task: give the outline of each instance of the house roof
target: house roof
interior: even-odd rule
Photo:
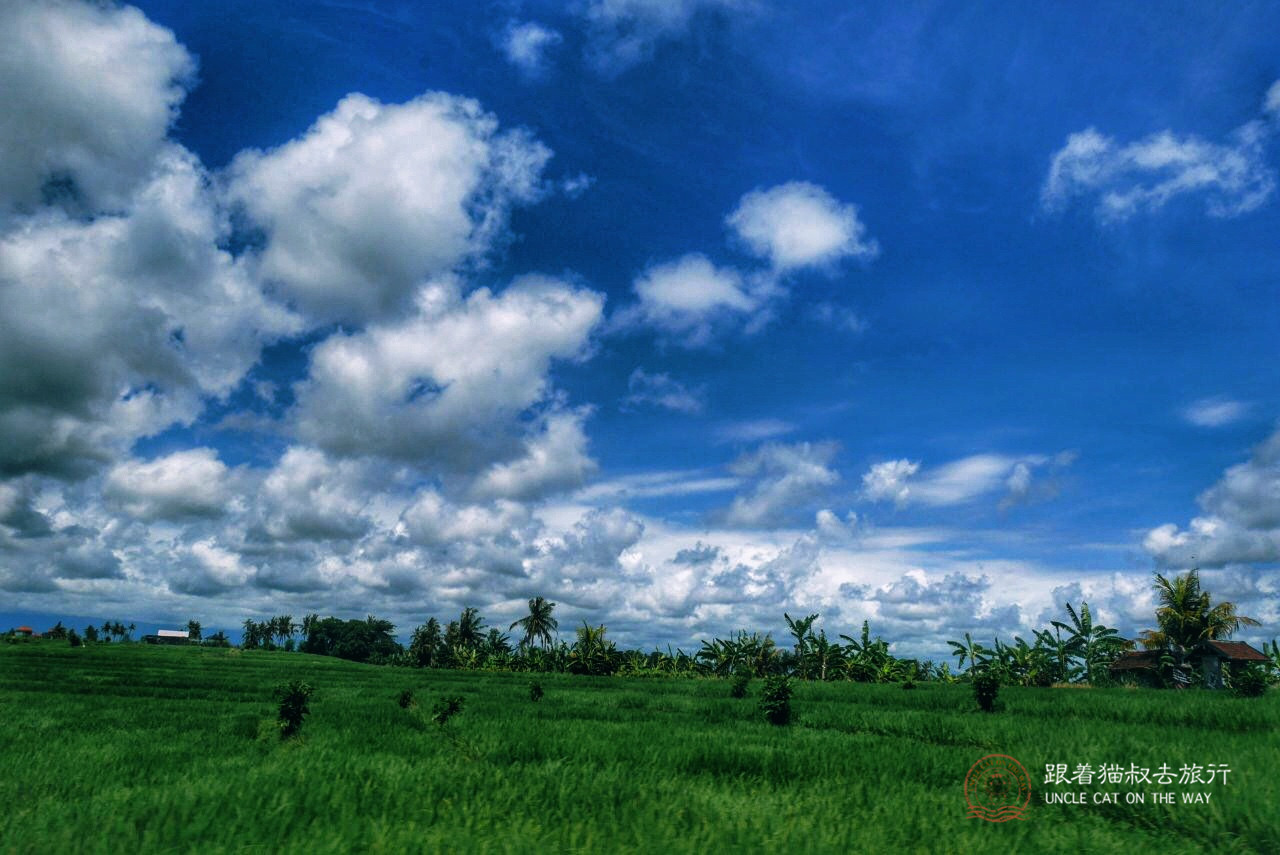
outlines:
[[[1126,652],[1119,657],[1108,667],[1113,671],[1148,669],[1156,669],[1160,663],[1161,651],[1155,650]]]
[[[1213,641],[1204,641],[1195,648],[1200,652],[1213,653],[1229,661],[1260,661],[1265,663],[1269,658],[1246,642]]]
[[[184,630],[172,630],[160,629],[157,633],[157,637],[168,638],[189,638],[189,632]]]
[[[35,632],[32,628],[28,626],[20,626],[16,628],[16,631],[21,632]]]

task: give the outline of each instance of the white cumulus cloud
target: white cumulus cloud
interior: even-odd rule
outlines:
[[[193,156],[178,146],[169,146],[154,161],[150,180],[137,189],[125,211],[85,221],[50,212],[24,221],[0,238],[0,364],[0,429],[10,439],[0,447],[0,471],[77,471],[100,464],[133,439],[198,416],[202,395],[222,396],[231,391],[256,361],[263,345],[297,328],[296,318],[264,297],[241,263],[218,247],[226,225],[206,190],[207,176]]]
[[[501,233],[510,206],[537,198],[541,171],[551,152],[523,132],[499,132],[497,121],[473,100],[432,92],[400,105],[386,105],[361,94],[350,94],[299,138],[268,152],[243,151],[231,165],[227,192],[267,234],[258,259],[258,272],[316,321],[365,322],[405,308],[419,282],[481,256]]]
[[[839,202],[820,186],[806,182],[791,182],[763,190],[755,190],[743,196],[734,212],[725,221],[753,253],[769,260],[776,271],[783,272],[805,267],[829,265],[845,257],[872,259],[879,253],[878,243],[869,237],[854,205]]]
[[[126,205],[136,186],[146,179],[156,158],[166,146],[166,134],[185,95],[184,82],[192,77],[196,64],[170,31],[151,22],[136,8],[65,0],[7,0],[0,5],[0,153],[0,213],[33,210],[47,201],[57,201],[79,213],[94,213]]]
[[[116,465],[108,472],[103,492],[108,502],[116,505],[132,516],[144,519],[179,519],[187,517],[210,517],[222,515],[233,495],[227,469],[213,449],[197,448],[177,452],[149,461],[127,461]]]
[[[1190,521],[1185,529],[1170,522],[1151,530],[1144,538],[1144,548],[1164,565],[1218,567],[1234,563],[1263,563],[1280,561],[1280,431],[1255,448],[1249,460],[1228,468],[1220,480],[1197,498],[1203,513]]]
[[[750,526],[765,526],[776,525],[787,519],[797,508],[813,500],[839,481],[839,476],[829,465],[838,450],[832,443],[798,443],[789,445],[772,443],[741,457],[729,467],[732,474],[749,482],[749,488],[735,497],[726,514],[726,521],[733,525]]]
[[[760,299],[751,293],[743,276],[736,269],[716,267],[705,255],[692,253],[676,260],[650,267],[636,279],[633,288],[640,301],[631,311],[622,313],[621,324],[646,323],[687,347],[700,347],[709,344],[716,328],[748,316],[760,306]]]
[[[475,471],[478,466],[519,454],[520,415],[550,395],[548,372],[553,361],[576,359],[584,354],[590,332],[600,320],[603,298],[594,292],[544,277],[523,277],[498,294],[482,287],[463,298],[456,281],[440,280],[420,290],[415,312],[403,319],[370,326],[361,332],[334,335],[313,349],[309,377],[297,385],[296,425],[301,438],[338,455],[380,455],[426,466]]]
[[[598,468],[587,452],[588,440],[583,426],[586,410],[554,412],[544,419],[540,431],[525,437],[523,454],[513,460],[494,464],[478,478],[473,491],[481,496],[520,499],[530,499],[581,486]]]

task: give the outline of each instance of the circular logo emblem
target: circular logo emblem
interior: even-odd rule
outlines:
[[[1031,780],[1024,767],[1015,759],[1007,755],[993,754],[984,757],[973,765],[966,776],[964,790],[969,809],[968,816],[992,822],[1004,822],[1014,819],[1023,819],[1022,814],[1029,804],[1031,796]]]

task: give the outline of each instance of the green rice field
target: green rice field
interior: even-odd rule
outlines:
[[[1219,692],[1002,688],[996,713],[979,712],[966,685],[798,684],[789,727],[767,724],[756,708],[757,680],[747,699],[731,699],[726,679],[614,679],[538,674],[546,697],[531,703],[528,674],[392,669],[292,653],[118,644],[82,647],[39,642],[0,646],[0,852],[271,852],[591,852],[1280,852],[1280,694],[1249,701]],[[963,783],[970,766],[993,752],[1013,756],[1031,773],[1031,803],[1023,819],[997,824],[968,817]],[[1226,784],[1043,785],[1045,764],[1142,766],[1227,765]],[[304,679],[316,688],[299,738],[281,741],[275,726],[272,687],[289,679]],[[462,696],[465,708],[442,728],[430,720],[430,705],[441,696]],[[1045,793],[1085,793],[1086,804],[1044,804]],[[1117,792],[1118,803],[1091,803],[1094,792]],[[418,706],[402,709],[396,698],[412,688]],[[1175,805],[1152,804],[1155,792],[1174,793]],[[1125,804],[1126,794],[1144,793],[1146,804]],[[1194,793],[1208,793],[1208,802],[1182,803]]]

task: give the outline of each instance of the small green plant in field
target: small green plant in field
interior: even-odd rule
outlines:
[[[1232,689],[1237,696],[1244,697],[1260,697],[1265,693],[1267,686],[1267,678],[1264,670],[1256,665],[1250,665],[1234,676],[1232,682]]]
[[[463,697],[443,697],[436,701],[432,708],[432,720],[443,728],[451,717],[461,712],[463,705]]]
[[[531,702],[537,702],[543,697],[544,693],[543,687],[539,681],[535,680],[530,682],[529,687],[529,695]]]
[[[309,713],[309,699],[314,689],[306,682],[299,680],[293,680],[276,686],[275,696],[279,702],[277,721],[282,739],[287,739],[297,734],[301,728],[304,717]]]
[[[1000,685],[1000,680],[998,674],[991,671],[984,671],[973,677],[973,691],[975,699],[982,710],[986,712],[993,712]]]
[[[407,709],[416,705],[412,689],[405,689],[399,693],[398,699],[398,703],[401,708]]]
[[[766,678],[760,697],[759,708],[769,722],[780,726],[789,724],[791,717],[791,711],[790,700],[793,692],[789,678],[775,675]]]
[[[747,694],[749,685],[752,675],[750,671],[743,669],[736,672],[733,679],[730,690],[730,697],[739,699],[745,698]]]

